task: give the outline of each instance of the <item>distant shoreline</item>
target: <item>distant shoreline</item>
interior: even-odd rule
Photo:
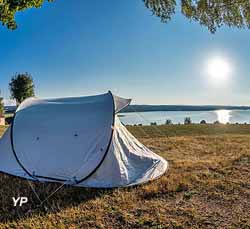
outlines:
[[[210,105],[201,105],[203,106],[195,105],[130,105],[122,110],[120,113],[137,112],[146,112],[165,111],[206,111],[225,110],[250,110],[250,106],[230,106]]]

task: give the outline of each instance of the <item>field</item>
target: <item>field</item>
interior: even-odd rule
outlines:
[[[128,129],[148,147],[168,160],[170,165],[169,169],[166,174],[157,180],[137,187],[104,190],[64,187],[54,195],[41,207],[37,207],[39,201],[32,191],[27,181],[5,175],[0,175],[0,228],[101,228],[250,228],[250,125],[167,125],[157,127],[153,126],[139,127],[129,126]],[[32,182],[32,186],[38,193],[42,200],[60,185],[55,184],[44,184]],[[12,196],[28,196],[29,203],[20,208],[13,208]]]

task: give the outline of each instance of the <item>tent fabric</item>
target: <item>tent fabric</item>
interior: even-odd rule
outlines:
[[[126,99],[119,97],[115,95],[113,95],[114,102],[115,106],[115,113],[117,113],[122,110],[122,109],[126,107],[131,103],[131,99]]]
[[[116,117],[115,122],[115,128],[112,143],[106,158],[101,166],[94,175],[83,183],[79,184],[79,186],[84,186],[99,187],[100,185],[103,187],[130,186],[135,185],[149,181],[159,177],[166,171],[168,164],[166,160],[151,151],[146,147],[139,142],[125,127],[120,121],[118,117]]]
[[[159,177],[166,171],[168,164],[166,160],[151,151],[139,142],[136,138],[132,136],[120,121],[116,113],[128,105],[132,100],[126,99],[116,96],[110,92],[102,95],[83,97],[51,99],[43,100],[35,98],[30,98],[24,101],[16,111],[12,125],[7,130],[0,141],[0,171],[13,175],[33,180],[43,181],[64,182],[68,184],[85,187],[115,187],[136,185]]]

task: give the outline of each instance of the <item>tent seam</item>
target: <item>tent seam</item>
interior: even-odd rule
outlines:
[[[115,104],[113,95],[110,90],[109,93],[111,95],[113,103],[113,119],[111,128],[112,128],[111,132],[111,136],[109,142],[109,143],[102,159],[100,162],[92,172],[88,175],[82,179],[77,182],[76,181],[76,185],[81,183],[91,177],[100,167],[104,161],[109,151],[113,138],[115,122],[115,114],[116,116],[115,109]]]

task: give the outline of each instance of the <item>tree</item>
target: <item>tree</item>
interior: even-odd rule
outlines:
[[[147,8],[151,10],[152,13],[160,18],[162,22],[168,22],[176,12],[177,7],[181,9],[181,12],[187,19],[195,21],[206,27],[213,33],[217,30],[216,29],[224,25],[231,27],[235,27],[240,28],[250,27],[250,0],[142,0]],[[0,20],[2,24],[6,26],[10,29],[16,29],[17,25],[15,21],[15,15],[18,11],[22,11],[26,9],[34,7],[38,8],[42,6],[45,1],[51,2],[54,0],[0,0]]]
[[[4,113],[4,106],[3,99],[4,98],[0,97],[0,115],[1,117]],[[0,93],[1,95],[1,90]]]
[[[9,82],[9,87],[12,99],[15,99],[18,105],[25,99],[29,97],[31,97],[35,95],[34,90],[34,85],[33,80],[30,74],[26,73],[22,74],[16,74],[16,75],[12,77],[10,84]]]
[[[206,121],[205,120],[201,120],[200,123],[201,124],[206,124]]]
[[[173,122],[169,119],[167,119],[165,123],[167,125],[171,125],[172,123]]]
[[[186,117],[184,120],[184,124],[187,125],[187,124],[191,124],[192,122],[190,117]]]

